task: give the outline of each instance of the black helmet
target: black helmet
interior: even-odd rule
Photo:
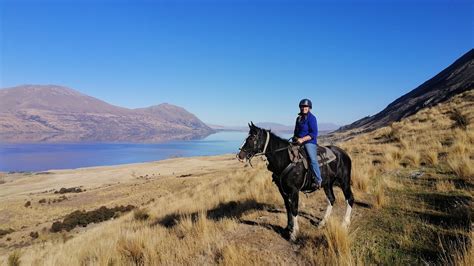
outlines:
[[[299,107],[304,106],[308,106],[311,110],[312,108],[312,102],[308,99],[302,99],[299,104]]]

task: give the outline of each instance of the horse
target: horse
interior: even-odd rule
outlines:
[[[272,172],[272,179],[277,186],[284,201],[287,213],[287,224],[286,231],[292,241],[295,241],[299,230],[298,223],[298,210],[299,192],[308,184],[306,175],[311,169],[306,170],[302,162],[292,164],[288,150],[291,143],[268,130],[256,126],[251,122],[248,135],[239,149],[240,150],[236,157],[242,162],[246,160],[251,163],[251,159],[255,156],[264,155],[268,161],[267,169]],[[328,204],[324,217],[319,224],[317,228],[323,228],[327,222],[331,214],[335,198],[333,190],[333,186],[338,186],[342,189],[347,205],[343,223],[344,229],[349,226],[354,199],[350,184],[351,184],[351,160],[348,154],[338,146],[326,146],[336,155],[336,159],[324,166],[321,166],[321,174],[323,178],[321,186],[325,193]]]

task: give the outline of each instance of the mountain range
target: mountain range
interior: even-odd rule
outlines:
[[[166,103],[144,108],[130,109],[112,105],[95,98],[66,87],[54,85],[23,85],[0,90],[0,136],[2,142],[157,142],[175,139],[194,139],[203,137],[216,132],[194,115],[180,107]]]
[[[282,133],[293,133],[294,129],[294,125],[284,125],[279,123],[269,122],[258,122],[254,124],[262,128],[269,129],[275,132]],[[207,124],[212,128],[219,131],[248,131],[248,126],[223,126],[219,125]],[[319,132],[323,133],[333,131],[339,128],[341,126],[331,123],[322,123],[318,122],[318,126]]]

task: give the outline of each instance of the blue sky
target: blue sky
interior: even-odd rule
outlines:
[[[397,98],[411,90],[436,74],[474,46],[474,1],[224,1],[67,1],[0,0],[1,16],[0,88],[26,84],[54,84],[67,86],[115,105],[131,108],[145,107],[165,102],[182,106],[207,123],[226,125],[244,125],[251,120],[255,122],[268,121],[292,125],[298,110],[297,104],[301,98],[311,98],[318,121],[346,124],[368,115],[373,115]]]

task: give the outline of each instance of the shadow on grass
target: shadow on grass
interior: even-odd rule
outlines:
[[[289,238],[289,233],[287,229],[282,227],[282,226],[270,224],[271,223],[262,222],[258,222],[247,220],[240,220],[240,223],[253,226],[259,226],[273,231],[280,235],[282,237],[288,240]]]
[[[244,213],[251,210],[258,210],[271,209],[274,207],[268,204],[256,202],[255,200],[247,200],[243,201],[232,201],[220,204],[214,208],[206,211],[206,218],[217,221],[224,218],[241,218]],[[159,219],[151,225],[161,225],[167,228],[171,228],[178,224],[183,217],[185,217],[185,214],[173,213]],[[199,215],[199,212],[196,212],[189,214],[193,222],[196,221]]]

